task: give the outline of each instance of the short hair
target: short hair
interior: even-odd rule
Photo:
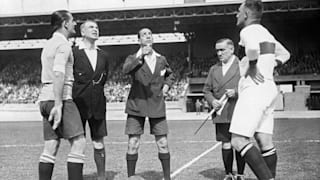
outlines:
[[[261,0],[245,0],[245,4],[244,2],[245,7],[251,10],[253,15],[257,18],[260,19],[261,19],[263,12],[263,4]]]
[[[89,20],[91,19],[87,20],[80,25],[80,32],[81,32],[83,28],[84,28],[86,23],[91,22],[96,24],[97,25],[98,25],[97,22],[96,22],[93,20]]]
[[[228,44],[226,45],[231,45],[234,49],[234,44],[232,40],[228,38],[222,38],[218,40],[217,39],[216,44],[220,43],[225,42]]]
[[[53,32],[57,30],[62,27],[63,20],[64,21],[68,20],[70,19],[70,15],[71,13],[69,11],[65,10],[60,10],[53,12],[51,16],[51,26],[53,26]]]
[[[137,34],[138,38],[139,40],[140,38],[140,32],[144,29],[148,29],[152,32],[150,28],[144,27],[145,28],[141,28],[138,32]]]

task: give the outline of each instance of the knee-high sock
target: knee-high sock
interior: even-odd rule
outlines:
[[[68,180],[83,180],[83,169],[84,157],[86,157],[82,154],[69,153],[68,156],[67,162],[68,176]]]
[[[38,168],[39,174],[39,180],[51,180],[52,175],[55,161],[55,157],[47,154],[42,153],[40,157],[40,160]]]
[[[104,177],[105,175],[105,149],[103,148],[101,149],[94,149],[94,159],[96,164],[98,177]]]
[[[170,180],[170,153],[159,153],[158,155],[159,159],[161,162],[163,170],[164,178],[164,180]]]
[[[136,161],[137,163],[138,158],[138,154],[126,154],[127,166],[127,171],[128,177],[135,175]]]
[[[262,151],[261,153],[265,161],[271,172],[273,176],[274,179],[276,175],[277,158],[277,153],[275,148],[274,147],[268,150]]]
[[[260,180],[268,180],[273,178],[271,173],[260,152],[252,143],[250,143],[246,145],[240,152],[241,155],[248,164],[254,173],[258,178]]]
[[[245,166],[245,161],[238,151],[235,152],[236,156],[237,170],[238,175],[239,173],[241,176],[244,172]]]
[[[222,157],[225,169],[225,173],[227,174],[232,173],[233,161],[234,157],[233,153],[233,149],[231,148],[229,149],[222,149]]]

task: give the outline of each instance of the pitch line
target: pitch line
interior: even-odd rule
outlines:
[[[170,177],[173,178],[185,169],[192,165],[194,163],[207,154],[218,147],[220,144],[221,146],[221,142],[216,143],[214,146],[213,146],[207,150],[205,151],[201,154],[196,157],[181,167],[171,174]]]

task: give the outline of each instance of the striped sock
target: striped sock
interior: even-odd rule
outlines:
[[[260,180],[268,180],[273,178],[271,173],[266,163],[262,157],[259,150],[251,143],[246,144],[244,147],[240,152],[241,155],[248,164],[254,173],[258,178]]]
[[[40,180],[51,180],[52,175],[55,161],[55,157],[44,153],[42,154],[41,154],[38,167],[39,179]]]
[[[237,168],[237,172],[239,175],[243,175],[244,173],[245,165],[245,161],[238,151],[236,151],[236,160]]]
[[[274,179],[276,175],[277,158],[277,153],[275,147],[272,148],[268,150],[262,151],[261,153],[265,161],[271,172],[273,176]]]
[[[83,165],[85,156],[82,154],[70,153],[69,152],[67,161],[68,173],[68,180],[83,180]]]

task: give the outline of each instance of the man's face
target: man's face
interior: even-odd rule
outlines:
[[[99,30],[98,26],[95,22],[87,21],[89,22],[85,22],[85,23],[82,29],[81,28],[81,33],[82,37],[89,39],[96,40],[99,38]]]
[[[153,44],[153,40],[152,33],[150,29],[145,28],[141,30],[140,29],[139,35],[140,33],[140,37],[139,39],[140,45],[151,45]]]
[[[247,17],[245,9],[246,9],[244,3],[242,3],[239,8],[238,11],[237,16],[236,14],[237,22],[237,26],[242,27],[244,24]]]
[[[215,47],[218,58],[222,63],[228,63],[231,58],[234,52],[234,49],[232,45],[228,45],[226,41],[222,41],[224,42],[217,43]]]
[[[72,14],[69,14],[70,18],[69,19],[65,21],[65,26],[68,32],[72,35],[76,34],[75,25],[76,27],[76,22],[75,22],[73,17]]]

